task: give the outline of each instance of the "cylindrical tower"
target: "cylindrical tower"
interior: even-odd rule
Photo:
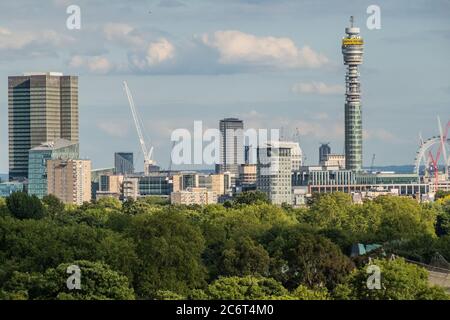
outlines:
[[[346,169],[358,171],[362,169],[362,115],[360,94],[360,83],[358,66],[363,62],[363,40],[360,35],[360,29],[353,26],[353,15],[350,19],[350,26],[345,29],[346,36],[342,39],[342,51],[344,60],[344,64],[348,66],[345,79],[346,83],[345,121],[345,147]]]

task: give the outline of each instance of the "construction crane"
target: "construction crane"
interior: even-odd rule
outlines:
[[[152,159],[153,147],[151,147],[149,151],[144,139],[144,132],[141,126],[142,122],[136,110],[133,98],[126,81],[123,82],[124,89],[128,99],[129,104],[135,125],[139,140],[141,148],[144,158],[144,175],[148,175],[150,171],[150,167],[155,163]]]

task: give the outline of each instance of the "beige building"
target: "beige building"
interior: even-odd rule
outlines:
[[[339,154],[327,154],[326,156],[325,154],[323,161],[320,162],[320,165],[328,167],[339,167],[340,169],[344,169],[345,167],[345,155]]]
[[[189,188],[204,188],[210,191],[214,192],[218,195],[222,195],[226,193],[228,189],[227,183],[226,174],[203,174],[187,172],[183,173],[176,174],[172,176],[173,186],[173,191],[176,192],[186,190]]]
[[[217,195],[214,191],[209,191],[205,188],[187,188],[187,189],[171,193],[171,204],[176,204],[193,205],[191,204],[205,205],[217,203]]]
[[[244,185],[256,184],[257,176],[257,168],[256,164],[242,164],[239,169],[239,179],[241,184]]]
[[[47,170],[48,174],[47,178],[48,188],[48,194],[53,194],[66,204],[75,204],[80,205],[91,200],[91,160],[47,160]]]

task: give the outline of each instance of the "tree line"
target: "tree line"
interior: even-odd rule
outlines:
[[[0,299],[277,299],[310,300],[347,299],[449,299],[443,288],[429,286],[426,270],[401,258],[389,259],[391,253],[429,265],[438,254],[442,268],[450,256],[450,195],[442,194],[434,204],[420,204],[410,198],[383,196],[360,205],[353,204],[349,194],[337,193],[315,195],[307,208],[278,207],[270,204],[264,194],[257,192],[242,193],[233,200],[222,204],[203,206],[174,206],[159,198],[149,197],[121,202],[112,198],[105,198],[78,206],[65,205],[52,194],[41,199],[18,192],[5,199],[0,199]],[[366,269],[369,262],[380,267],[382,288],[378,290],[369,290],[366,285],[367,274]],[[67,269],[71,265],[78,265],[81,271],[81,290],[69,290],[66,285]],[[363,257],[350,257],[351,246],[356,243],[378,243],[383,247]]]

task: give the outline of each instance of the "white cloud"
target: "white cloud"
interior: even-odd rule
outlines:
[[[103,28],[103,32],[107,40],[116,42],[122,45],[136,47],[141,47],[146,45],[145,39],[138,33],[136,29],[131,26],[127,24],[119,23],[107,23]]]
[[[320,67],[328,62],[328,58],[322,54],[317,53],[308,46],[305,46],[301,48],[297,47],[291,39],[285,37],[281,38],[269,36],[267,37],[260,37],[234,30],[229,30],[225,31],[217,31],[212,35],[204,34],[201,38],[202,43],[209,47],[217,50],[220,56],[220,63],[225,64],[248,64],[260,66],[284,68]]]
[[[143,70],[159,65],[170,60],[174,59],[175,55],[175,46],[165,38],[161,38],[156,41],[149,44],[144,52],[135,52],[130,55],[130,62],[132,66],[137,68]]]
[[[12,31],[7,28],[0,27],[0,50],[2,51],[19,53],[21,50],[23,55],[37,56],[46,53],[51,53],[56,48],[62,48],[65,46],[69,45],[75,41],[73,38],[51,30],[43,30],[38,32],[30,31]]]
[[[343,94],[345,91],[345,87],[342,85],[329,85],[322,82],[301,82],[293,85],[292,92],[300,94],[315,94],[324,95]]]
[[[69,63],[69,67],[73,68],[82,69],[86,69],[90,72],[94,73],[105,74],[113,70],[114,68],[113,64],[105,57],[99,56],[89,57],[85,57],[77,55],[72,57]]]

